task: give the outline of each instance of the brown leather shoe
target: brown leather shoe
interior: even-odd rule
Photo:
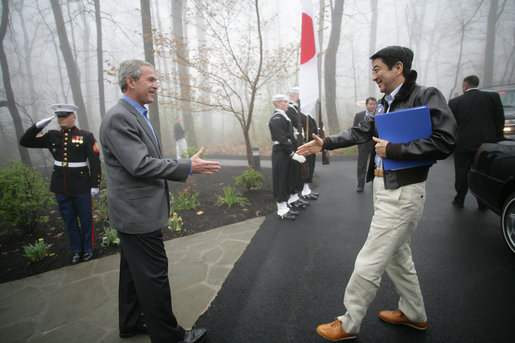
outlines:
[[[413,322],[408,319],[401,311],[398,309],[394,311],[381,311],[379,314],[379,318],[391,324],[399,324],[406,325],[419,330],[425,330],[427,327],[427,322]]]
[[[315,329],[321,336],[329,340],[334,341],[338,341],[351,339],[355,339],[357,336],[356,334],[352,334],[346,333],[342,326],[341,320],[336,319],[336,320],[330,323],[320,325]]]

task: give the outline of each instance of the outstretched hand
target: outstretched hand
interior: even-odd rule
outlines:
[[[297,154],[305,156],[313,154],[321,151],[322,150],[323,142],[322,138],[321,138],[315,134],[312,134],[313,140],[309,142],[304,144],[298,148],[296,152]]]
[[[193,173],[200,174],[210,175],[214,173],[219,171],[221,167],[220,166],[219,162],[211,161],[207,161],[200,158],[204,151],[204,147],[201,147],[199,151],[190,158],[192,165]]]
[[[376,142],[375,149],[377,155],[381,158],[387,158],[386,149],[386,148],[388,144],[390,142],[376,137],[372,137],[375,142]]]

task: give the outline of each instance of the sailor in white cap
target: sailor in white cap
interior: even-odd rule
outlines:
[[[50,189],[55,195],[63,219],[65,223],[72,252],[72,264],[76,264],[81,260],[88,261],[93,257],[94,243],[94,229],[92,211],[92,196],[99,192],[101,177],[101,168],[98,145],[92,133],[78,128],[75,125],[77,106],[70,104],[55,104],[51,106],[55,114],[32,125],[23,135],[20,140],[20,145],[29,148],[48,148],[55,160],[51,180]],[[56,116],[61,130],[50,130],[42,135],[38,134],[53,120]]]
[[[299,146],[312,140],[312,133],[318,134],[318,130],[316,121],[311,115],[303,113],[300,110],[299,87],[294,87],[290,89],[289,98],[289,107],[287,112],[286,112],[292,121],[294,126],[301,134],[302,138],[296,140]],[[310,155],[306,156],[307,171],[307,175],[301,177],[301,173],[299,172],[297,191],[301,192],[302,198],[290,198],[289,203],[293,202],[303,204],[301,203],[308,204],[310,203],[303,199],[313,200],[317,200],[319,195],[311,190],[310,185],[312,182],[315,166],[316,157],[315,153]],[[301,128],[297,128],[299,119],[301,123]]]
[[[289,208],[287,202],[290,196],[290,177],[292,160],[301,163],[305,163],[305,158],[295,153],[296,147],[294,139],[293,128],[292,122],[285,112],[288,108],[288,96],[281,94],[272,96],[272,100],[275,110],[269,122],[269,126],[271,137],[274,142],[272,153],[273,185],[273,194],[278,208],[277,213],[279,217],[284,220],[294,220],[299,213]]]

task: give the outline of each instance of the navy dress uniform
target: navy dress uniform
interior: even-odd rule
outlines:
[[[285,112],[288,108],[288,99],[285,95],[280,94],[273,96],[272,100],[276,108],[269,122],[269,126],[271,138],[274,142],[272,154],[273,190],[274,200],[276,201],[278,209],[277,214],[281,219],[294,220],[299,213],[288,208],[287,201],[290,197],[291,173],[292,160],[301,163],[305,162],[305,157],[295,154],[296,146],[294,136],[293,124]]]
[[[94,249],[94,225],[92,211],[92,196],[99,192],[101,178],[101,166],[98,146],[93,134],[88,131],[82,130],[75,126],[75,112],[79,107],[68,104],[57,104],[51,106],[55,111],[55,116],[44,119],[31,126],[23,135],[20,140],[20,145],[29,148],[47,148],[55,159],[51,179],[50,189],[54,194],[66,227],[73,255],[72,264],[78,263],[82,257],[86,262],[92,258]],[[59,119],[60,130],[51,130],[40,136],[41,131],[56,115]]]

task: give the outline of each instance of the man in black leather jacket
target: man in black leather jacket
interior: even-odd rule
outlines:
[[[417,74],[411,67],[413,53],[408,47],[390,46],[380,50],[371,57],[373,74],[373,80],[385,95],[380,101],[374,116],[370,116],[356,126],[324,139],[314,136],[315,140],[300,147],[296,153],[303,155],[319,152],[323,149],[335,149],[349,146],[373,139],[376,143],[367,176],[367,181],[373,179],[374,197],[374,213],[367,239],[356,259],[355,267],[345,291],[344,302],[347,312],[333,322],[317,326],[318,333],[328,340],[352,339],[357,337],[363,319],[378,290],[382,275],[386,271],[395,286],[399,296],[398,309],[393,311],[380,311],[379,317],[389,323],[406,325],[419,330],[425,330],[427,326],[427,318],[417,275],[412,258],[410,245],[411,237],[423,212],[425,197],[425,184],[430,166],[425,166],[394,170],[382,170],[382,158],[402,160],[433,160],[444,159],[451,154],[456,142],[456,122],[441,93],[436,88],[419,86],[415,83]],[[378,138],[375,123],[375,115],[423,105],[429,105],[432,128],[432,133],[428,139],[417,139],[407,143],[393,143]]]

